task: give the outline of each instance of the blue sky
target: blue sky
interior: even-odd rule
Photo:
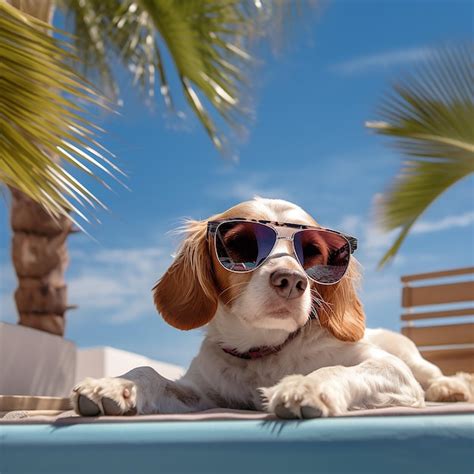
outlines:
[[[363,295],[369,326],[399,329],[400,275],[470,265],[474,262],[473,222],[473,182],[471,178],[453,188],[428,211],[408,239],[394,263],[380,272],[375,265],[394,237],[377,231],[373,217],[373,202],[399,170],[401,158],[383,138],[372,135],[364,127],[364,121],[376,118],[375,107],[392,80],[429,54],[429,48],[472,38],[472,1],[373,1],[329,1],[320,15],[292,36],[291,46],[276,58],[264,51],[263,62],[254,76],[255,118],[248,126],[248,136],[237,145],[241,161],[236,164],[224,161],[213,148],[206,135],[190,112],[184,121],[164,119],[162,103],[151,112],[125,84],[121,115],[101,115],[100,124],[108,131],[103,141],[118,157],[120,166],[127,172],[130,192],[115,185],[113,194],[94,185],[94,189],[112,211],[100,214],[101,224],[87,228],[96,240],[80,234],[70,237],[71,262],[68,273],[70,303],[80,307],[68,314],[66,336],[81,346],[109,345],[186,366],[198,349],[203,331],[181,332],[164,324],[152,305],[151,288],[169,264],[177,239],[168,233],[185,217],[203,218],[255,195],[293,200],[315,216],[321,224],[353,234],[361,240],[357,256],[364,268]],[[16,282],[8,260],[10,233],[6,206],[0,206],[0,320],[14,322],[16,318],[11,296]]]

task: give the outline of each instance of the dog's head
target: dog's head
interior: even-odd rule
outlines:
[[[213,319],[219,304],[226,306],[228,317],[235,317],[250,328],[279,329],[290,333],[303,326],[312,314],[317,315],[321,325],[326,328],[337,338],[344,341],[357,341],[363,337],[365,325],[363,309],[354,287],[358,278],[357,263],[352,259],[345,275],[339,282],[332,285],[324,285],[313,282],[306,275],[294,254],[292,244],[287,238],[278,240],[268,259],[254,271],[246,273],[229,272],[219,263],[212,240],[208,237],[207,221],[189,221],[187,228],[187,235],[173,263],[154,288],[154,298],[157,309],[167,322],[177,328],[187,330],[202,326]],[[318,226],[315,220],[301,208],[287,201],[257,198],[233,207],[221,214],[213,216],[208,221],[237,218],[274,221],[313,226]]]

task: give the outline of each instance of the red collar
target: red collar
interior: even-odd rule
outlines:
[[[288,336],[286,340],[280,344],[276,346],[264,346],[252,348],[245,352],[240,352],[233,348],[232,349],[223,347],[222,346],[222,350],[228,354],[239,358],[249,360],[253,360],[261,358],[265,356],[279,352],[281,349],[298,335],[301,329],[301,327]]]

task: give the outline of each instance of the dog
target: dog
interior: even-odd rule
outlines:
[[[303,209],[285,200],[253,198],[205,221],[188,221],[184,242],[170,267],[154,287],[154,301],[159,312],[170,325],[182,330],[189,330],[207,325],[207,331],[199,352],[182,378],[176,381],[168,380],[149,367],[139,367],[117,378],[85,379],[74,388],[71,397],[74,410],[82,416],[195,412],[215,408],[265,410],[281,418],[309,418],[337,416],[354,410],[395,406],[422,407],[426,401],[466,401],[470,396],[469,375],[444,376],[438,367],[423,359],[413,342],[401,334],[382,329],[366,330],[364,311],[356,291],[359,278],[358,263],[352,255],[357,247],[356,239],[333,230],[324,229]]]

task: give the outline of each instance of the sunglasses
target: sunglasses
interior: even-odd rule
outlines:
[[[215,252],[220,264],[228,271],[238,273],[245,273],[253,271],[260,267],[270,256],[279,239],[292,241],[294,254],[307,275],[312,281],[326,285],[335,284],[342,279],[348,268],[351,254],[357,249],[357,239],[333,230],[305,225],[239,218],[208,222],[208,240],[211,236],[214,241]]]

